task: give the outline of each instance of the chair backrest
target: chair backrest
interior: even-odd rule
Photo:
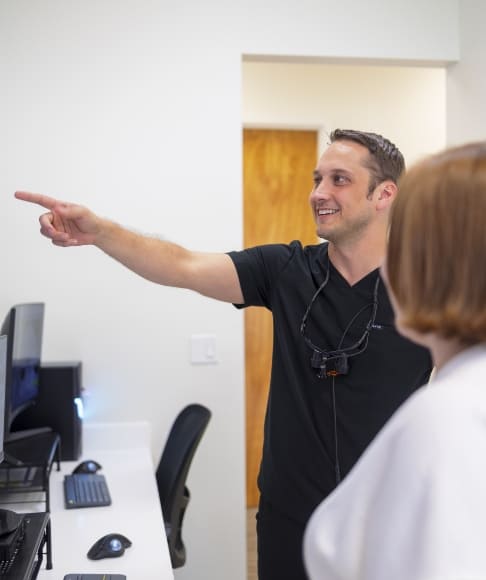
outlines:
[[[174,421],[162,453],[156,472],[156,479],[164,518],[169,549],[173,569],[182,566],[186,559],[186,551],[182,539],[182,523],[185,511],[190,495],[185,483],[193,457],[211,416],[210,410],[200,404],[191,404],[184,408]]]

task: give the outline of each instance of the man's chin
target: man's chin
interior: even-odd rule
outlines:
[[[316,232],[317,237],[321,239],[322,240],[330,242],[334,242],[335,240],[336,235],[335,234],[334,235],[332,231],[333,230],[320,228]]]

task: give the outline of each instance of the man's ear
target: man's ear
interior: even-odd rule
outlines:
[[[376,204],[377,210],[382,210],[386,209],[390,207],[396,196],[398,192],[397,186],[392,180],[387,180],[379,184],[376,198],[377,202]]]

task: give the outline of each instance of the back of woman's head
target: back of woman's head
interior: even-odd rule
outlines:
[[[402,311],[401,324],[421,333],[435,333],[445,338],[453,338],[469,344],[486,341],[486,142],[477,142],[453,148],[428,158],[412,167],[399,182],[399,193],[391,212],[390,233],[387,257],[387,268],[390,287]]]

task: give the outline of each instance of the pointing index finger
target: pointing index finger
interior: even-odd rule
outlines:
[[[39,205],[49,210],[53,210],[57,206],[59,205],[59,201],[53,198],[46,195],[34,193],[23,191],[16,191],[14,195],[17,199]]]

